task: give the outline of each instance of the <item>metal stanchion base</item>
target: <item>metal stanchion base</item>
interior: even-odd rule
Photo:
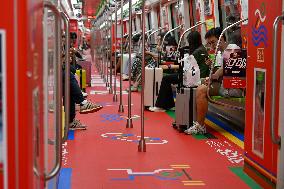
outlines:
[[[146,143],[144,138],[141,138],[139,142],[138,148],[138,152],[146,152]]]
[[[113,102],[117,102],[118,101],[117,94],[114,94],[113,98]]]
[[[132,118],[127,118],[127,121],[126,128],[133,128]]]
[[[113,94],[113,92],[112,88],[109,88],[109,94]]]
[[[123,113],[124,112],[124,108],[123,105],[119,105],[119,109],[118,112]]]

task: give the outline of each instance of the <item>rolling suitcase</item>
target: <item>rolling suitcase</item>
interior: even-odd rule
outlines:
[[[196,88],[198,87],[187,87],[189,88],[185,88],[177,89],[176,96],[176,123],[175,123],[178,130],[182,132],[187,129],[193,125],[193,121],[196,121]]]
[[[89,61],[77,61],[77,65],[78,64],[83,67],[81,68],[84,69],[86,72],[86,85],[90,86],[91,84],[91,62]]]
[[[86,92],[86,71],[83,69],[79,69],[81,70],[76,70],[76,75],[78,75],[80,79],[79,86],[80,84],[80,87],[83,92]]]
[[[183,84],[185,84],[185,78],[189,79],[195,79],[193,78],[197,77],[201,78],[192,70],[197,70],[188,66],[193,64],[185,64],[185,53],[186,49],[179,49],[180,53],[180,57],[179,61],[180,65],[179,74],[179,79],[180,81],[178,86],[176,90],[176,119],[174,123],[173,122],[173,127],[177,129],[181,132],[183,132],[187,129],[193,125],[193,121],[196,121],[196,92],[197,86],[187,87]],[[184,72],[184,68],[186,68],[191,71],[187,73]],[[190,73],[191,75],[187,74]],[[197,64],[197,62],[194,63]]]
[[[147,107],[151,106],[155,106],[156,100],[157,99],[161,83],[163,76],[163,69],[161,68],[155,68],[145,67],[145,76],[144,95],[144,106],[148,106]],[[154,71],[155,69],[155,73],[154,75]]]

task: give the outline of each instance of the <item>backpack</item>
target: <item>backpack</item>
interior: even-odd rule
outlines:
[[[183,61],[183,85],[186,87],[191,87],[200,85],[201,81],[200,80],[200,70],[196,60],[193,55],[185,54],[183,59],[179,61]]]

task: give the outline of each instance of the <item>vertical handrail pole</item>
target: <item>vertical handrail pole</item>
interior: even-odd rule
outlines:
[[[273,68],[272,87],[272,99],[271,108],[270,127],[270,133],[272,141],[272,142],[280,147],[281,143],[281,137],[277,136],[276,137],[275,128],[275,122],[276,98],[276,86],[277,78],[276,80],[277,72],[277,52],[278,40],[277,42],[278,34],[278,23],[283,19],[284,15],[281,15],[276,18],[273,25],[273,66],[272,64]]]
[[[138,151],[141,152],[146,152],[146,144],[144,134],[145,130],[144,129],[144,95],[145,77],[145,0],[142,0],[142,83],[141,100],[141,137],[139,142]]]
[[[121,58],[120,69],[120,101],[119,108],[118,112],[123,113],[124,111],[123,103],[122,94],[122,82],[123,66],[123,30],[124,32],[123,27],[123,5],[124,0],[121,0],[121,55],[120,60]],[[129,56],[130,58],[132,57],[130,56]]]
[[[132,42],[132,1],[130,0],[129,3],[129,50],[129,65],[128,69],[129,83],[128,100],[128,115],[126,128],[133,128],[133,125],[131,116],[131,68],[132,62],[131,58]]]
[[[107,14],[106,24],[106,28],[107,34],[106,32],[106,37],[107,43],[106,41],[107,45],[106,49],[107,57],[107,63],[106,68],[107,66],[106,81],[106,87],[110,86],[109,85],[108,78],[108,72],[109,60],[110,56],[109,58],[109,51],[108,53],[109,49],[109,43],[108,39],[109,29],[109,12],[105,13]]]
[[[118,44],[117,41],[117,28],[118,24],[117,21],[118,21],[117,17],[117,13],[118,9],[117,6],[118,2],[115,2],[115,51],[114,66],[114,85],[113,89],[114,87],[113,94],[114,92],[113,97],[113,102],[117,102],[117,95],[116,91],[117,91],[116,81],[117,73],[116,69],[117,69],[117,44]]]
[[[110,46],[110,77],[109,81],[110,79],[109,90],[109,94],[112,94],[113,92],[112,86],[113,82],[112,84],[113,70],[112,57],[112,53],[113,45],[114,41],[113,41],[111,41]],[[110,25],[111,23],[109,30],[110,28],[110,34],[112,34],[112,30],[113,24],[112,13],[111,16],[111,20]],[[115,6],[115,13],[117,10],[116,11],[117,7]],[[113,36],[113,38],[115,41],[115,36]]]

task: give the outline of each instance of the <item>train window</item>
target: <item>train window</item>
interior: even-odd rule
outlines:
[[[174,3],[170,5],[170,10],[171,22],[172,28],[174,28],[178,26],[178,10],[177,12],[178,7],[179,7],[177,3]],[[177,30],[176,29],[173,33],[176,40],[177,42],[178,40],[178,36],[179,34]]]
[[[254,153],[261,157],[263,157],[264,145],[264,124],[265,118],[264,120],[265,113],[265,109],[264,105],[265,103],[266,85],[265,80],[266,82],[266,70],[258,68],[254,70],[254,90],[253,107],[254,105],[253,112],[253,138],[254,136],[253,143],[253,149]]]
[[[219,4],[220,24],[221,27],[225,28],[234,23],[240,20],[241,16],[241,9],[240,5],[239,0],[224,0],[223,3],[224,4]],[[233,43],[236,44],[241,47],[241,31],[239,26],[236,26],[226,32],[226,36],[228,40],[229,43]]]
[[[134,18],[133,21],[133,28],[134,26],[133,31],[135,31],[136,33],[137,29],[136,22],[136,18]]]
[[[148,30],[153,28],[150,26],[152,25],[151,22],[151,17],[150,13],[147,13],[147,20],[148,24],[147,28]]]

